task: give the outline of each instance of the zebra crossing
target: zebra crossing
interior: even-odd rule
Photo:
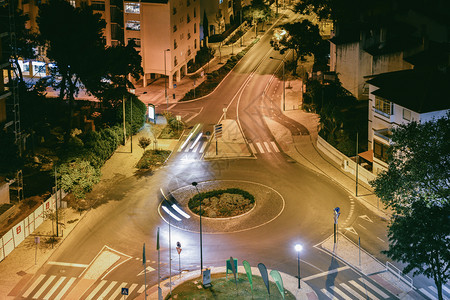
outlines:
[[[270,141],[270,142],[265,141],[263,142],[250,142],[248,143],[251,150],[253,154],[257,154],[274,153],[278,153],[281,151],[280,150],[274,141]]]
[[[395,297],[387,291],[383,291],[381,288],[376,286],[367,280],[361,277],[356,280],[351,280],[345,283],[341,283],[333,286],[329,286],[320,290],[323,295],[330,299],[337,300],[342,300],[340,299],[348,300],[357,299],[361,300],[368,299],[374,300],[389,299]]]
[[[206,147],[208,143],[207,140],[202,140],[195,143],[194,142],[196,141],[192,141],[188,143],[185,146],[185,147],[180,146],[177,151],[178,152],[183,152],[198,153],[202,154],[205,150]]]
[[[56,299],[62,299],[68,292],[78,278],[76,277],[70,277],[51,275],[41,274],[22,295],[22,298],[33,299],[41,299],[45,300]],[[117,300],[121,299],[121,292],[122,288],[128,288],[128,297],[133,298],[144,292],[145,286],[141,284],[113,281],[102,280],[96,283],[96,285],[89,290],[83,295],[86,300],[99,299]]]
[[[436,286],[429,286],[425,288],[420,288],[419,291],[425,296],[429,299],[434,300],[438,300],[438,292]],[[442,286],[443,299],[450,300],[450,287],[445,285]]]

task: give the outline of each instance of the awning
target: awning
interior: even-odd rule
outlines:
[[[361,157],[370,162],[373,162],[373,150],[368,150],[370,151],[367,151],[357,154]]]

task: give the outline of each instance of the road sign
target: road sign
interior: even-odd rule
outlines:
[[[129,295],[129,289],[127,288],[121,288],[121,295]]]
[[[334,210],[334,223],[336,224],[338,223],[338,219],[340,215],[340,208],[338,207],[337,206]]]
[[[178,254],[180,254],[182,250],[182,248],[180,247],[176,247]]]
[[[181,115],[176,115],[176,119],[177,121],[181,121]]]
[[[175,84],[173,84],[173,88],[176,88],[178,86]]]
[[[40,237],[39,236],[35,236],[35,244],[39,244],[40,242]]]
[[[218,125],[214,125],[214,133],[216,138],[218,138],[222,137],[222,124],[216,124]]]

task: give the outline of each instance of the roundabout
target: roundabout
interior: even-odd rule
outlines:
[[[203,227],[203,233],[216,234],[220,234],[238,232],[249,230],[265,225],[276,219],[283,211],[285,207],[285,201],[279,192],[269,186],[254,182],[239,180],[214,180],[210,181],[198,182],[198,188],[199,192],[206,192],[214,190],[219,190],[237,188],[248,192],[253,195],[255,201],[253,207],[248,211],[237,216],[216,218],[202,217]],[[171,194],[175,200],[177,206],[189,217],[181,217],[179,222],[162,210],[162,202],[159,207],[159,214],[164,221],[168,224],[170,218],[171,226],[190,232],[199,232],[199,215],[192,212],[189,208],[189,200],[197,194],[196,190],[191,186],[184,186],[172,191]],[[173,215],[181,215],[176,211],[172,211]]]

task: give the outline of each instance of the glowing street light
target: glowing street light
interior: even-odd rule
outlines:
[[[298,264],[298,286],[299,290],[301,288],[301,284],[300,269],[300,252],[302,251],[303,247],[301,244],[296,244],[295,247],[295,251],[297,252]]]

